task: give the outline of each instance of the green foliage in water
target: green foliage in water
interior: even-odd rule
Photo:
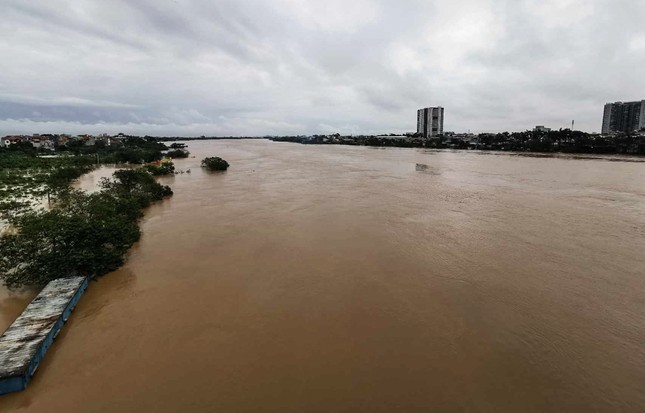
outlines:
[[[73,276],[100,276],[116,269],[123,263],[126,252],[140,237],[138,222],[144,208],[172,194],[171,189],[156,182],[150,174],[143,170],[120,170],[115,172],[112,179],[104,179],[101,184],[103,190],[90,194],[75,190],[62,191],[54,201],[54,209],[47,211],[31,211],[10,220],[14,230],[0,236],[0,279],[10,288],[26,286],[41,286],[54,279]]]
[[[170,162],[164,162],[158,165],[152,164],[145,165],[141,168],[148,172],[154,176],[161,176],[170,175],[174,174],[175,170],[174,163]]]
[[[224,171],[228,169],[229,163],[223,159],[219,157],[207,157],[201,161],[201,166],[211,171]]]
[[[161,160],[163,156],[161,152],[169,148],[166,145],[150,137],[129,137],[121,140],[118,144],[107,146],[103,143],[89,146],[84,145],[82,141],[70,141],[62,150],[78,155],[90,155],[96,160],[101,163],[116,164],[130,163],[135,164],[147,163]]]
[[[37,202],[38,198],[58,192],[68,187],[73,180],[93,169],[95,161],[93,157],[80,156],[38,157],[35,151],[20,151],[13,148],[0,150],[0,212],[19,212],[27,209]]]
[[[168,151],[168,152],[164,155],[172,159],[185,158],[186,158],[190,155],[189,151],[188,151],[184,149],[176,149]]]

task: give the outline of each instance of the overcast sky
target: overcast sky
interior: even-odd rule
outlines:
[[[445,130],[478,132],[528,129],[540,124],[555,128],[566,127],[575,119],[578,130],[600,131],[603,106],[608,101],[645,99],[645,1],[639,0],[187,0],[1,0],[0,5],[0,134],[53,132],[82,133],[132,133],[162,135],[250,135],[340,133],[347,134],[415,131],[417,108],[428,106],[445,106]]]

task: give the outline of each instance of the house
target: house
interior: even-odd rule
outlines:
[[[61,135],[57,136],[54,142],[54,144],[56,147],[65,146],[67,145],[70,139],[70,137],[66,135]]]
[[[0,147],[9,147],[22,141],[22,138],[18,136],[7,136],[0,139]]]
[[[54,150],[53,135],[34,135],[27,140],[31,143],[34,148],[39,149]]]

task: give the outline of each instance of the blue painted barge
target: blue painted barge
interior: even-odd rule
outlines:
[[[84,277],[61,278],[50,282],[34,299],[0,338],[0,394],[4,394],[24,390],[28,384],[52,343],[83,294],[88,285],[89,279]]]

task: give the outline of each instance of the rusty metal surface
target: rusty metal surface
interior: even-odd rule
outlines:
[[[77,291],[84,282],[84,277],[74,277],[55,280],[49,283],[7,330],[0,337],[0,379],[23,375],[45,339],[60,318]]]

